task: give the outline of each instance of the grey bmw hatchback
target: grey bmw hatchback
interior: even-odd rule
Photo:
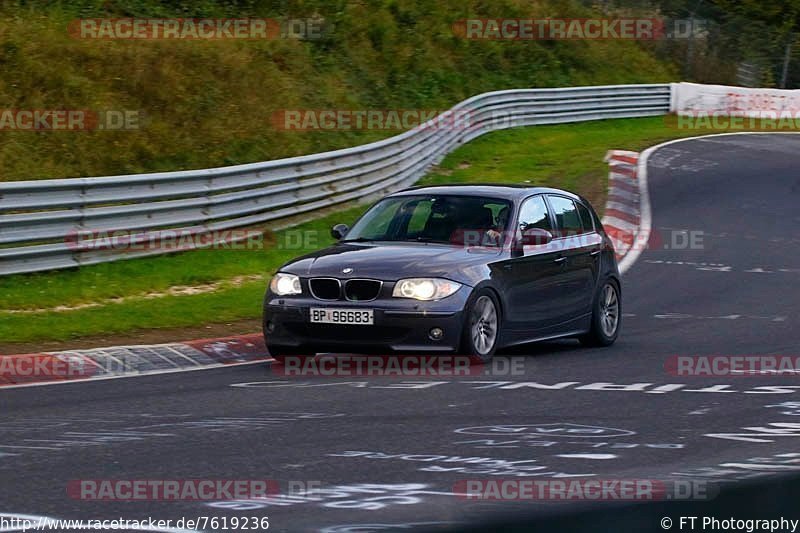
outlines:
[[[377,351],[469,354],[487,362],[500,347],[571,336],[590,346],[607,346],[616,342],[621,326],[621,282],[613,246],[592,206],[579,195],[558,189],[509,185],[460,185],[410,188],[390,195],[377,202],[350,228],[341,223],[332,228],[335,245],[297,258],[282,266],[271,280],[265,296],[263,322],[266,343],[272,356],[280,360],[289,355],[306,355],[322,352],[373,353]]]

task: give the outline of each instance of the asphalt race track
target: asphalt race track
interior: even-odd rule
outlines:
[[[529,346],[501,355],[485,376],[421,380],[389,378],[288,378],[273,374],[265,364],[180,374],[1,390],[0,461],[0,512],[76,519],[125,518],[269,517],[270,528],[279,531],[374,531],[415,526],[433,528],[469,523],[521,510],[564,508],[582,503],[470,501],[453,494],[459,483],[472,479],[589,476],[606,479],[711,480],[722,485],[799,469],[800,447],[800,378],[790,375],[696,377],[670,375],[671,356],[800,355],[800,172],[800,135],[734,135],[665,145],[650,156],[648,178],[652,212],[651,245],[623,277],[623,334],[612,349],[584,349],[572,340]],[[294,487],[297,496],[250,501],[84,501],[68,489],[71,481],[90,479],[184,480],[189,479],[276,480],[284,493]],[[303,495],[302,488],[321,489]]]

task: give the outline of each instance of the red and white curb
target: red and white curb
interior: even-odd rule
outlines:
[[[641,201],[642,195],[638,179],[639,153],[630,151],[618,150],[612,150],[607,153],[604,160],[609,164],[609,186],[608,197],[602,222],[614,245],[618,261],[622,262],[634,246],[637,241],[641,226]]]
[[[121,346],[105,348],[0,356],[0,388],[60,383],[82,380],[108,379],[208,369],[234,365],[251,364],[270,360],[262,335],[258,333],[246,335],[154,345]]]

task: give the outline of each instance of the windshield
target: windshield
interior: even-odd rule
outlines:
[[[472,196],[440,195],[393,196],[378,202],[360,219],[348,233],[344,241],[411,241],[456,244],[499,245],[501,241],[499,237],[507,228],[511,210],[511,202],[502,199]]]

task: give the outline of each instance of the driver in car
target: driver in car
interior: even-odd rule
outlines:
[[[509,207],[503,207],[498,213],[493,227],[487,230],[485,244],[492,246],[502,246],[503,242],[503,235],[507,227],[510,214],[510,210]]]

